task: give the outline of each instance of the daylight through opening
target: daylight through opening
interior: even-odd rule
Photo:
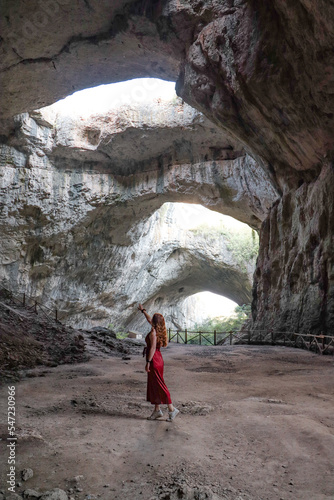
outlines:
[[[175,91],[175,82],[171,82],[153,78],[140,78],[116,83],[89,88],[76,92],[69,96],[55,103],[48,107],[63,115],[79,116],[86,117],[95,114],[101,114],[106,113],[112,109],[116,109],[123,106],[129,106],[149,102],[153,102],[158,100],[165,101],[170,101],[177,98]]]

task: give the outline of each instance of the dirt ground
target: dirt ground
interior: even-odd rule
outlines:
[[[17,480],[22,469],[31,467],[35,475],[15,490],[20,494],[28,487],[42,491],[57,487],[69,491],[69,497],[81,500],[98,498],[108,500],[196,499],[321,500],[334,498],[334,394],[333,357],[321,356],[291,348],[264,346],[226,346],[206,347],[171,344],[163,352],[165,363],[165,378],[175,405],[182,411],[174,422],[146,420],[152,408],[146,401],[146,375],[140,347],[127,359],[103,355],[81,364],[34,368],[21,382],[16,382],[17,428],[18,440],[16,462]],[[7,384],[1,387],[1,462],[5,464],[0,473],[2,489],[6,490],[6,438]]]

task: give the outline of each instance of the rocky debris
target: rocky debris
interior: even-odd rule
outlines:
[[[87,332],[92,334],[96,334],[97,337],[111,337],[115,339],[117,338],[117,337],[116,333],[112,330],[111,329],[99,326],[95,326],[97,327],[93,327],[91,330],[87,330]]]
[[[55,321],[41,316],[30,310],[13,302],[10,297],[2,295],[0,303],[0,380],[8,378],[19,378],[25,375],[27,370],[39,365],[50,366],[56,366],[62,363],[73,363],[87,361],[89,358],[85,350],[85,344],[83,336],[79,331]],[[36,375],[44,376],[39,371]]]
[[[22,500],[22,498],[26,500],[33,500],[37,499],[44,500],[69,500],[67,495],[65,491],[59,488],[55,488],[45,492],[39,492],[35,490],[31,489],[27,489],[22,492],[22,496],[16,493],[3,494],[3,500]],[[1,492],[0,495],[0,500],[2,500],[1,497]]]
[[[8,379],[19,379],[25,376],[30,378],[44,376],[49,372],[41,367],[46,366],[52,367],[65,363],[75,363],[87,361],[93,356],[108,356],[112,355],[123,356],[126,360],[130,359],[128,354],[138,354],[143,348],[144,340],[130,339],[117,339],[114,331],[103,327],[95,327],[91,330],[78,330],[47,318],[42,318],[11,299],[11,295],[2,291],[0,307],[0,381]],[[29,434],[20,436],[25,439],[42,439],[40,435],[33,436]]]
[[[23,491],[22,495],[24,499],[30,500],[39,499],[42,495],[42,493],[36,491],[36,490],[31,489],[27,489]]]
[[[96,349],[93,348],[97,348],[97,351],[103,352],[109,354],[117,353],[120,354],[128,354],[130,351],[128,347],[124,343],[122,340],[116,338],[112,332],[111,336],[104,331],[102,334],[98,331],[88,330],[80,330],[85,334],[85,338],[89,337],[90,339],[88,351],[92,354]],[[102,328],[104,330],[108,330],[103,328]]]
[[[253,500],[247,493],[237,490],[230,485],[225,487],[215,481],[211,483],[203,472],[198,469],[195,471],[193,466],[189,463],[181,463],[176,471],[173,465],[168,473],[161,474],[161,478],[155,488],[155,495],[149,500],[177,500],[181,499],[186,500]]]
[[[98,357],[121,356],[124,361],[132,360],[131,359],[130,355],[137,355],[142,352],[145,342],[143,339],[133,339],[127,338],[119,339],[114,331],[103,327],[95,327],[90,330],[84,330],[80,329],[81,334],[84,336],[86,349],[88,354],[93,357]]]
[[[214,407],[212,405],[208,404],[204,404],[203,402],[189,401],[187,402],[182,403],[179,406],[181,413],[185,413],[189,414],[194,415],[204,416],[213,411],[214,411]]]
[[[131,347],[132,346],[141,347],[146,346],[145,340],[144,338],[140,339],[134,339],[126,337],[126,338],[123,339],[123,343],[126,345]]]
[[[9,493],[7,492],[4,496],[4,500],[22,500],[22,496],[19,495],[19,494],[11,492]]]
[[[39,431],[37,429],[28,427],[21,428],[20,425],[17,425],[15,430],[15,434],[17,438],[21,443],[26,442],[35,442],[44,441],[43,437]]]
[[[23,481],[26,481],[33,477],[33,470],[29,468],[25,468],[27,469],[23,469],[21,473],[21,477]]]
[[[42,500],[68,500],[68,497],[65,491],[59,488],[55,488],[42,494],[43,495],[39,498]]]
[[[204,487],[192,488],[186,485],[174,485],[170,487],[163,487],[161,492],[157,496],[153,496],[151,500],[177,500],[181,499],[188,500],[222,500],[228,498],[227,496],[222,497],[217,495],[212,491],[210,487]]]

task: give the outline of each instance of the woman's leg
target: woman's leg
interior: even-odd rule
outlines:
[[[172,404],[168,404],[168,410],[169,412],[173,412],[174,410],[174,406]]]
[[[160,409],[160,405],[159,404],[155,404],[155,411],[159,411]]]

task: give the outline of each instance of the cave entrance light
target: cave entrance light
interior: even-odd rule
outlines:
[[[140,78],[117,83],[110,84],[86,89],[76,92],[44,109],[50,109],[62,115],[87,117],[93,114],[106,114],[109,110],[118,108],[122,106],[129,106],[133,104],[146,103],[152,102],[157,100],[170,101],[177,98],[175,91],[175,82],[166,81],[153,78]]]
[[[199,204],[185,203],[174,202],[174,203],[169,202],[161,206],[164,207],[173,206],[177,213],[177,220],[179,221],[179,225],[186,230],[202,230],[202,232],[211,228],[219,230],[225,228],[236,233],[252,234],[252,229],[248,225],[232,217],[207,208]]]
[[[215,318],[226,319],[236,316],[235,308],[244,304],[249,304],[250,300],[252,281],[258,250],[258,235],[251,227],[231,217],[206,208],[199,204],[173,203],[168,202],[159,209],[161,221],[160,230],[162,234],[159,240],[165,242],[169,239],[176,248],[173,252],[177,257],[179,252],[185,252],[185,260],[181,265],[180,278],[172,288],[172,297],[179,297],[179,301],[174,299],[169,316],[174,325],[178,327],[192,329],[197,325],[203,324]],[[249,300],[244,300],[244,295],[240,293],[240,286],[244,290],[242,283],[249,288]],[[190,271],[183,276],[182,266],[188,266]],[[209,259],[207,263],[202,262],[202,258]],[[197,259],[191,260],[195,254]],[[187,262],[188,255],[192,255]]]
[[[189,327],[194,327],[195,324],[201,324],[208,320],[216,318],[228,318],[235,315],[235,309],[238,305],[237,303],[225,297],[208,291],[203,291],[186,298],[183,304],[184,312]]]

